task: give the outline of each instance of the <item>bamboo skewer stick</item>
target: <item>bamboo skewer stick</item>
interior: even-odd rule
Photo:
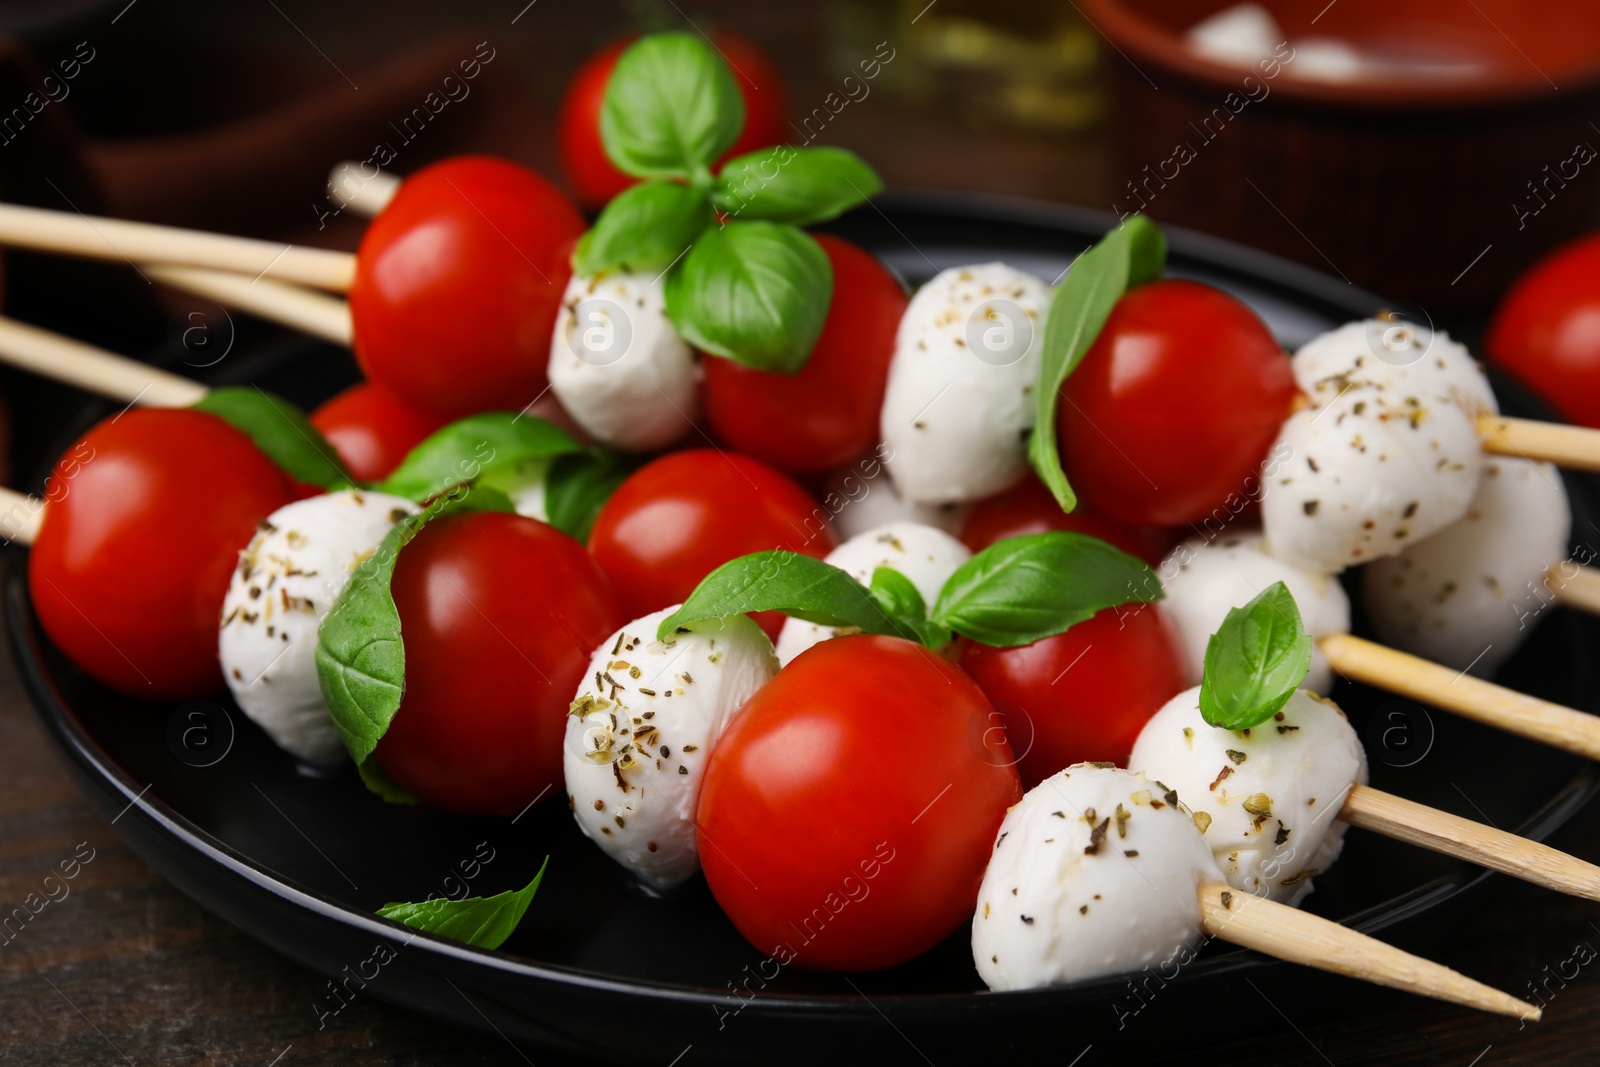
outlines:
[[[1214,937],[1284,960],[1437,999],[1519,1019],[1538,1020],[1542,1011],[1537,1007],[1440,965],[1308,912],[1228,888],[1224,883],[1201,886],[1197,892],[1205,930]]]
[[[1478,420],[1478,432],[1485,451],[1493,454],[1547,461],[1566,469],[1593,471],[1600,470],[1600,430],[1496,415],[1480,414]]]
[[[1600,718],[1562,705],[1529,696],[1352,635],[1341,634],[1322,637],[1317,646],[1340,674],[1497,728],[1600,761]]]
[[[1600,571],[1590,567],[1579,566],[1571,577],[1558,573],[1559,564],[1546,572],[1546,584],[1561,603],[1570,607],[1593,614],[1600,615]]]
[[[1462,859],[1537,885],[1592,900],[1600,900],[1600,868],[1544,844],[1366,786],[1353,785],[1338,816],[1345,822],[1416,846]]]
[[[367,217],[375,216],[387,206],[399,188],[401,180],[393,175],[380,171],[375,176],[367,177],[359,173],[364,164],[351,161],[344,161],[334,167],[329,175],[329,185],[343,207]]]
[[[0,486],[0,542],[31,545],[36,539],[43,516],[46,501]]]
[[[263,276],[343,293],[350,287],[355,269],[355,257],[348,253],[127,221],[0,203],[0,244],[98,259],[128,262],[158,262],[236,271],[254,278]]]
[[[290,284],[263,279],[253,280],[237,272],[167,265],[146,265],[142,269],[150,278],[178,289],[214,299],[223,304],[296,329],[319,338],[348,347],[352,344],[353,329],[349,308],[344,300]]]
[[[125,403],[167,407],[185,407],[197,402],[209,390],[193,381],[69,338],[10,319],[0,317],[0,361]]]

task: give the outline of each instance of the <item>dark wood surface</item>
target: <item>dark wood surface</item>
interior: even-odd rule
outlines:
[[[549,1057],[362,997],[322,1027],[313,1008],[324,981],[210,916],[134,857],[76,795],[7,663],[0,664],[0,914],[53,890],[56,897],[11,940],[0,939],[0,1064],[546,1064]],[[349,88],[329,68],[336,65],[356,75],[444,37],[495,41],[506,77],[417,150],[415,161],[469,147],[502,152],[549,171],[553,101],[582,53],[628,25],[612,5],[539,0],[514,27],[508,21],[523,2],[350,4],[190,5],[143,0],[112,26],[119,0],[82,34],[104,44],[106,61],[82,82],[80,125],[105,139],[88,154],[111,202],[138,216],[173,211],[151,199],[150,174],[161,172],[162,137],[187,161],[206,158],[185,136],[225,115],[228,98],[243,110]],[[1227,1062],[1238,1065],[1349,1064],[1588,1064],[1600,1059],[1600,968],[1591,963],[1564,983],[1550,977],[1600,948],[1600,907],[1507,882],[1448,938],[1417,947],[1473,976],[1518,993],[1546,979],[1555,993],[1544,1023],[1530,1028],[1411,997],[1338,984],[1340,1008],[1319,1021],[1258,1014],[1244,1037],[1224,1019],[1187,1032],[1188,1021],[1158,1015],[1132,1024],[1174,1027],[1171,1051],[1138,1061],[1108,1044],[1087,1051],[1080,1066],[1137,1062]],[[1114,187],[1103,134],[1042,136],[908,106],[883,94],[843,111],[826,139],[868,154],[891,185],[972,189],[1109,206]],[[818,6],[699,3],[692,10],[739,29],[771,49],[789,78],[797,111],[823,98],[844,66],[829,48],[829,10]],[[313,161],[273,202],[253,205],[278,233],[315,233],[309,207],[327,161]],[[1600,831],[1592,819],[1557,842],[1580,856],[1600,856]],[[64,897],[47,877],[90,851]],[[204,94],[175,75],[182,55],[209,81]],[[642,1048],[638,1062],[667,1064],[677,1050]],[[120,95],[140,102],[137,123],[111,104]],[[355,231],[339,227],[318,236],[326,243],[348,243]],[[221,40],[237,46],[227,62],[204,47]],[[349,152],[358,153],[368,138],[352,133]],[[213,218],[228,205],[213,197],[207,208]],[[944,1067],[936,1047],[926,1057]]]

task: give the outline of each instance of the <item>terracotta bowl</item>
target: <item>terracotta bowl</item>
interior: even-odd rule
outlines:
[[[1485,316],[1508,282],[1542,253],[1600,222],[1600,96],[1600,1],[1424,0],[1257,0],[1277,21],[1289,49],[1307,37],[1336,38],[1385,61],[1380,74],[1342,83],[1293,74],[1293,61],[1245,66],[1208,59],[1191,49],[1184,37],[1191,26],[1232,5],[1232,0],[1083,0],[1083,12],[1112,45],[1105,55],[1113,86],[1115,211],[1136,211],[1228,237],[1336,273],[1354,284],[1453,318]],[[1456,64],[1453,73],[1429,76],[1423,66]]]

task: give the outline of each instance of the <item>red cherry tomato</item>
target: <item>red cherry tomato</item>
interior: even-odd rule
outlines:
[[[1027,534],[1055,531],[1081,532],[1104,540],[1154,566],[1159,564],[1176,543],[1175,532],[1156,527],[1132,525],[1098,514],[1081,504],[1071,513],[1064,513],[1047,488],[1035,478],[1029,477],[1011,489],[978,502],[966,516],[959,532],[960,539],[975,553],[1002,539]]]
[[[570,273],[566,254],[585,226],[572,204],[542,176],[505,160],[466,155],[429,166],[410,176],[364,234],[349,295],[357,359],[367,377],[405,404],[450,419],[489,409],[518,408],[534,401],[545,388],[550,341],[561,298]]]
[[[804,652],[746,702],[710,756],[697,809],[700,853],[708,883],[719,904],[750,943],[779,962],[845,970],[868,970],[896,965],[931,948],[970,917],[1001,818],[1022,794],[1008,744],[983,693],[958,669],[930,650],[896,638],[855,634],[827,641]]]
[[[1590,236],[1571,243],[1537,263],[1508,293],[1495,315],[1485,342],[1488,357],[1557,410],[1567,420],[1600,428],[1600,236]]]
[[[636,618],[683,601],[708,573],[736,557],[764,550],[787,549],[820,559],[836,546],[825,512],[800,486],[778,471],[746,456],[712,450],[689,450],[660,457],[629,476],[601,509],[589,539],[590,550],[615,587],[627,616]],[[783,622],[783,616],[763,611],[754,617],[774,640]]]
[[[443,517],[428,524],[399,555],[391,584],[406,644],[405,698],[373,755],[387,773],[418,798],[447,810],[472,814],[515,815],[545,791],[561,795],[565,717],[594,649],[626,620],[606,579],[578,542],[540,521],[504,513],[481,512]]]
[[[1187,686],[1179,654],[1155,607],[1132,604],[1104,611],[1061,634],[1016,648],[995,648],[964,639],[958,643],[958,660],[1002,714],[1026,789],[1074,763],[1092,761],[1111,762],[1125,766],[1139,732],[1152,715]]]
[[[358,481],[377,481],[387,476],[414,447],[445,424],[445,419],[407,407],[370,383],[360,383],[336,395],[311,412],[310,420],[327,439]]]
[[[220,610],[232,573],[258,522],[292,500],[288,478],[242,433],[210,414],[180,409],[136,408],[93,428],[59,460],[44,493],[48,503],[29,558],[29,593],[43,629],[68,657],[95,679],[124,693],[147,699],[174,699],[206,695],[223,684],[217,651]]]
[[[1222,291],[1187,280],[1162,280],[1136,288],[1119,300],[1103,331],[1063,387],[1057,429],[1064,467],[1075,489],[1094,510],[1135,525],[1179,526],[1210,515],[1252,478],[1290,412],[1296,389],[1288,360],[1264,324],[1249,307]]]
[[[557,138],[562,167],[578,203],[595,210],[637,181],[616,168],[607,157],[600,134],[600,117],[606,86],[620,54],[633,42],[631,38],[613,43],[590,57],[570,80],[559,108]],[[720,30],[712,32],[713,43],[727,61],[745,102],[746,118],[743,130],[723,160],[787,140],[787,94],[781,75],[770,59],[752,43],[738,35]]]
[[[789,471],[820,471],[846,464],[878,444],[880,415],[898,325],[909,301],[899,281],[872,255],[850,243],[825,235],[814,235],[833,265],[834,295],[819,340],[803,368],[794,375],[758,371],[724,358],[704,358],[706,414],[716,435],[736,449]]]

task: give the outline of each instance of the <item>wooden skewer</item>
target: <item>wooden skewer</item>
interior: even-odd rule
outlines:
[[[1197,890],[1205,931],[1217,938],[1285,960],[1382,985],[1510,1017],[1538,1021],[1541,1009],[1443,966],[1307,912],[1219,884],[1207,884]]]
[[[46,501],[0,486],[0,542],[31,545],[36,539],[46,505]]]
[[[1577,566],[1571,576],[1560,574],[1560,564],[1546,571],[1546,584],[1561,603],[1578,610],[1600,615],[1600,571],[1590,567]]]
[[[295,285],[263,279],[254,280],[236,272],[167,265],[146,265],[142,269],[147,276],[166,285],[213,299],[221,303],[300,330],[313,336],[348,347],[352,344],[353,328],[348,304],[340,298],[319,293]]]
[[[193,381],[75,340],[10,319],[0,317],[0,361],[127,403],[165,407],[185,407],[197,402],[209,390]]]
[[[1489,414],[1479,414],[1478,432],[1485,451],[1493,454],[1548,461],[1567,469],[1594,471],[1600,470],[1600,430]]]
[[[375,216],[387,206],[399,188],[402,179],[381,171],[370,177],[360,173],[365,164],[345,160],[333,168],[329,177],[329,185],[342,206],[367,217]]]
[[[1530,696],[1352,635],[1328,635],[1318,641],[1318,647],[1338,673],[1497,728],[1600,761],[1600,717]]]
[[[0,244],[106,260],[129,262],[159,262],[235,271],[253,278],[265,276],[337,292],[347,291],[354,277],[355,257],[348,253],[58,211],[0,203]]]
[[[1600,900],[1600,868],[1543,844],[1363,785],[1352,785],[1339,816],[1348,823],[1405,842],[1477,864],[1544,887],[1592,900]]]

